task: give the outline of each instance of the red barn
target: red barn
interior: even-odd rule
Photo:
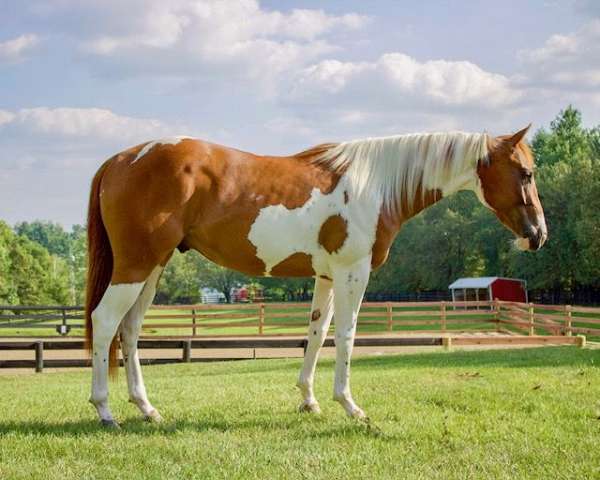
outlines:
[[[507,301],[522,302],[526,303],[528,299],[526,281],[519,279],[496,277],[474,277],[470,278],[461,278],[452,283],[449,287],[452,293],[452,297],[453,301],[484,301],[497,299]]]

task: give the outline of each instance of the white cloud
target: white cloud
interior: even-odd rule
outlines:
[[[7,111],[3,110],[0,110],[0,127],[5,124],[12,122],[15,116],[12,112]]]
[[[352,98],[354,102],[362,100],[366,104],[373,103],[375,97],[380,99],[390,107],[396,108],[400,105],[419,103],[428,105],[453,106],[475,106],[481,108],[493,108],[514,103],[520,97],[520,92],[511,85],[510,79],[502,75],[489,72],[470,62],[438,60],[419,62],[410,56],[400,53],[386,53],[374,62],[342,62],[335,60],[326,60],[304,69],[295,81],[292,90],[292,97],[297,101],[318,98],[331,100],[332,95],[346,95],[346,99]],[[381,108],[381,104],[377,103],[377,108]]]
[[[519,51],[518,57],[526,69],[525,81],[533,84],[552,85],[568,90],[587,89],[597,89],[600,85],[600,19],[593,19],[577,31],[569,34],[556,34],[551,36],[542,47]]]
[[[99,16],[91,31],[79,31],[77,40],[84,54],[97,56],[110,65],[122,67],[122,72],[143,71],[173,75],[200,71],[205,74],[235,76],[268,80],[291,69],[300,68],[324,54],[334,52],[338,47],[330,38],[339,32],[359,29],[369,21],[367,17],[353,13],[334,15],[315,9],[295,9],[288,13],[264,8],[255,0],[175,0],[167,2],[160,0],[134,0],[127,7],[127,11],[136,10],[136,16],[127,22],[123,22],[124,6],[115,0],[88,2],[86,14],[96,11]]]
[[[24,34],[15,38],[0,42],[0,62],[12,62],[21,60],[26,52],[36,46],[39,41],[38,37],[34,34]]]
[[[100,140],[130,140],[134,139],[142,141],[166,134],[171,129],[162,122],[155,119],[137,118],[119,115],[107,109],[93,108],[59,108],[38,107],[22,109],[15,112],[0,111],[0,126],[14,128],[20,131],[48,135],[79,137],[91,137]]]

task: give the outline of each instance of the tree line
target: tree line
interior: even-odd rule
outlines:
[[[462,192],[443,200],[406,223],[394,243],[387,263],[373,275],[366,295],[371,298],[396,298],[402,294],[415,294],[434,291],[447,293],[447,286],[457,278],[465,276],[506,276],[526,279],[534,300],[555,303],[600,303],[600,127],[584,128],[579,110],[569,106],[552,121],[549,128],[537,130],[530,144],[536,158],[536,180],[546,217],[550,237],[543,249],[536,253],[520,252],[512,246],[513,235],[469,192]],[[56,223],[39,221],[19,223],[11,227],[0,220],[0,304],[83,304],[86,262],[86,228],[76,224],[69,232]],[[184,254],[176,252],[165,269],[158,288],[156,303],[194,303],[200,301],[202,287],[214,288],[228,296],[232,287],[247,284],[260,284],[268,300],[298,300],[310,297],[313,279],[254,278],[214,265],[196,252],[190,251]]]

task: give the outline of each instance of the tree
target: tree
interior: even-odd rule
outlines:
[[[71,252],[71,236],[64,230],[60,224],[47,221],[39,221],[27,222],[21,222],[16,224],[14,229],[17,234],[24,236],[37,243],[45,247],[49,253],[59,256],[63,258],[68,258]]]
[[[15,304],[63,304],[68,302],[69,294],[68,267],[60,257],[51,254],[41,245],[23,236],[16,235],[5,223],[0,221],[0,270],[3,274],[0,280],[0,303]]]

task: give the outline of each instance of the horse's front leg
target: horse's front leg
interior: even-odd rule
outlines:
[[[333,268],[335,323],[336,362],[335,370],[334,399],[341,404],[349,416],[357,418],[364,418],[365,414],[362,409],[357,406],[353,400],[350,389],[350,363],[359,312],[360,307],[369,278],[371,266],[371,260],[370,256],[350,265],[339,265]]]
[[[333,284],[331,280],[320,278],[316,278],[309,322],[308,342],[304,359],[304,363],[298,379],[297,385],[301,392],[303,401],[299,408],[300,412],[308,412],[319,413],[320,409],[313,390],[314,376],[319,353],[326,337],[333,314]]]

